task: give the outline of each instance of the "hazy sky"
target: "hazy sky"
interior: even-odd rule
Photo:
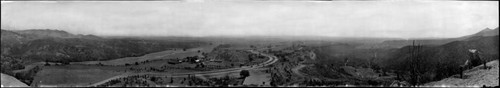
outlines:
[[[231,2],[200,2],[196,2],[152,1],[112,2],[10,2],[2,2],[1,9],[1,28],[15,30],[24,29],[58,29],[77,34],[114,35],[126,35],[139,36],[143,35],[156,36],[209,36],[232,35],[270,35],[274,36],[289,35],[359,37],[386,37],[409,38],[436,37],[457,37],[474,33],[486,28],[497,28],[499,23],[498,1],[463,1],[401,1],[397,2],[365,1],[302,2],[259,2],[255,1]]]

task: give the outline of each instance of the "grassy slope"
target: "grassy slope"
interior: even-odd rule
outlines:
[[[493,68],[489,69],[481,69],[484,67],[481,65],[465,71],[464,75],[465,79],[463,79],[459,78],[459,74],[454,75],[451,77],[443,79],[439,81],[431,82],[423,85],[426,86],[462,86],[460,87],[467,86],[474,86],[479,87],[484,85],[489,86],[499,86],[499,64],[498,60],[497,60],[487,63],[487,66],[491,66]]]

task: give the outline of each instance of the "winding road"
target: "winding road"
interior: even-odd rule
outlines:
[[[308,60],[305,60],[298,63],[298,66],[297,66],[293,68],[292,67],[292,72],[301,77],[301,79],[289,82],[284,85],[292,85],[302,82],[306,80],[306,78],[318,79],[318,78],[310,76],[306,76],[308,75],[301,72],[300,73],[300,69],[305,68],[303,67],[311,66],[309,65],[304,65],[303,63]],[[316,60],[316,54],[312,52],[311,55],[312,55],[310,59],[314,60],[315,58]],[[299,49],[303,49],[301,48],[303,47],[299,48]]]
[[[109,81],[117,79],[122,78],[133,76],[144,75],[165,76],[170,77],[186,77],[190,74],[195,75],[218,75],[227,73],[238,72],[242,70],[246,70],[264,67],[272,64],[278,61],[278,59],[276,56],[268,54],[266,54],[251,50],[248,50],[252,53],[256,54],[260,54],[269,58],[270,59],[262,63],[250,66],[245,66],[237,68],[233,68],[217,70],[208,71],[198,72],[179,73],[170,73],[154,72],[136,73],[127,73],[120,75],[115,76],[99,82],[88,85],[90,87],[95,87],[95,86],[103,84]]]

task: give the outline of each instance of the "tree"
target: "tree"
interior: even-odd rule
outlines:
[[[173,77],[171,77],[170,83],[173,83]]]
[[[249,57],[249,60],[250,62],[254,60],[254,58],[253,57]]]
[[[223,76],[225,77],[221,80],[223,80],[222,84],[225,88],[228,84],[229,86],[230,79],[229,75],[225,75],[227,76]]]
[[[151,80],[152,81],[156,81],[156,78],[155,77],[151,77],[150,81]]]
[[[49,66],[50,64],[49,65],[48,60],[45,60],[45,66]]]
[[[250,76],[250,74],[248,70],[243,70],[240,72],[240,76],[243,78],[247,78],[246,77]]]
[[[349,63],[349,58],[345,58],[344,61],[344,66],[347,66],[348,61]]]

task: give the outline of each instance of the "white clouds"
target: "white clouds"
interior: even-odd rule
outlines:
[[[473,33],[487,27],[493,28],[498,26],[498,2],[455,2],[449,1],[447,2],[327,2],[323,3],[311,2],[216,2],[196,3],[174,2],[76,2],[41,3],[32,2],[26,3],[14,3],[2,4],[2,28],[7,27],[15,27],[20,29],[29,28],[52,28],[81,33],[88,33],[102,35],[148,35],[171,36],[187,35],[194,36],[231,35],[309,35],[332,36],[359,37],[400,37],[404,38],[425,37],[456,37]]]

